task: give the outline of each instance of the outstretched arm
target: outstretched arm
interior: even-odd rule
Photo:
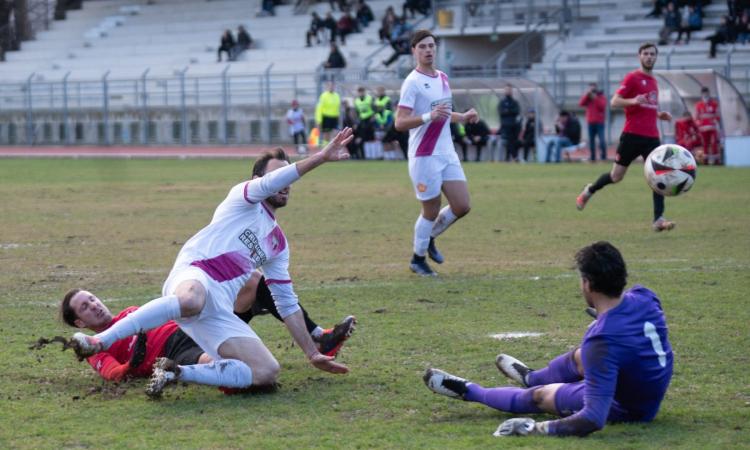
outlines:
[[[339,161],[349,159],[349,155],[346,149],[346,145],[353,139],[353,132],[351,128],[346,128],[341,131],[319,152],[307,158],[297,162],[295,165],[300,178],[310,171],[326,162]]]

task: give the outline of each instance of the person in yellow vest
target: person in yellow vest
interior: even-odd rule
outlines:
[[[339,124],[341,101],[339,94],[335,90],[335,86],[333,82],[328,82],[326,90],[320,95],[316,109],[315,117],[321,133],[321,138],[320,145],[323,145],[330,140],[331,132],[338,133]]]
[[[355,133],[361,146],[364,150],[365,157],[370,159],[375,157],[371,149],[373,141],[375,141],[375,129],[374,118],[373,99],[366,91],[365,87],[361,86],[358,89],[358,95],[354,100],[354,105],[359,121],[359,123]]]

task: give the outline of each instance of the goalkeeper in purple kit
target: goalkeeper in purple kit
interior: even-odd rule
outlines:
[[[519,414],[550,413],[563,417],[557,420],[538,422],[530,418],[515,418],[507,420],[498,427],[495,436],[532,435],[583,436],[603,428],[606,422],[648,422],[654,419],[666,392],[672,375],[673,357],[665,318],[660,301],[653,291],[638,285],[624,292],[627,276],[625,263],[619,251],[608,242],[597,242],[580,250],[575,257],[580,274],[582,294],[589,306],[595,308],[598,316],[585,333],[580,347],[553,359],[544,369],[533,370],[517,359],[505,354],[497,355],[496,364],[500,371],[523,387],[506,387],[486,388],[438,369],[428,369],[424,376],[425,384],[435,393],[483,404],[502,411]]]

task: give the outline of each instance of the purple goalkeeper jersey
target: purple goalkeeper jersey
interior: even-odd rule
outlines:
[[[651,421],[656,415],[672,376],[673,354],[668,338],[668,329],[660,301],[654,292],[642,286],[637,285],[624,293],[620,304],[596,318],[585,334],[581,346],[582,361],[584,369],[584,408],[571,416],[550,422],[549,433],[556,435],[584,435],[603,427],[606,421]]]

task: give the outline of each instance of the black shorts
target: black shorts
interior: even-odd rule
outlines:
[[[395,125],[391,125],[387,130],[382,140],[383,143],[388,143],[396,141],[399,141],[400,135],[399,137],[399,132],[395,129]]]
[[[615,158],[615,163],[627,167],[640,155],[645,159],[652,151],[660,145],[659,138],[643,136],[629,133],[622,133],[620,139]]]
[[[323,117],[321,125],[321,131],[323,132],[327,132],[336,129],[338,129],[338,121],[339,123],[338,117]]]
[[[200,356],[204,351],[186,334],[180,329],[179,329],[167,339],[164,350],[165,354],[164,356],[172,360],[179,365],[188,365],[197,364]]]

